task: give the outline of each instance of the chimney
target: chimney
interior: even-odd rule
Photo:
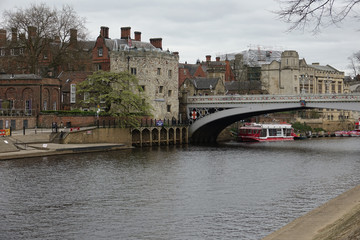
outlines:
[[[76,44],[77,42],[77,30],[75,29],[70,29],[70,44]]]
[[[121,39],[129,39],[130,37],[131,27],[122,27],[121,30]]]
[[[220,61],[220,57],[216,57],[216,61],[219,62]]]
[[[0,47],[3,47],[6,43],[6,33],[7,33],[5,29],[0,29]]]
[[[179,56],[179,52],[174,52],[172,53],[176,56]]]
[[[109,38],[109,28],[104,26],[102,26],[100,31],[100,35],[105,38]]]
[[[31,39],[36,37],[36,34],[37,28],[32,26],[29,26],[28,29],[28,38]]]
[[[141,41],[141,32],[136,31],[134,32],[135,36],[135,41]]]
[[[15,28],[11,28],[12,32],[12,37],[11,41],[14,43],[18,42],[17,41],[17,29]]]
[[[150,38],[150,43],[156,48],[158,48],[162,50],[162,38],[152,38],[151,40]]]
[[[206,55],[206,62],[210,62],[211,60],[211,55]]]

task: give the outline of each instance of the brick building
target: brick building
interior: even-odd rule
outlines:
[[[32,127],[34,127],[36,123],[36,117],[41,110],[60,110],[60,97],[61,87],[60,80],[55,78],[42,78],[39,76],[32,74],[2,74],[0,77],[0,128],[9,127],[9,124],[3,124],[6,123],[11,122],[11,126],[15,129],[21,128],[26,125],[28,127],[31,118]]]
[[[77,37],[77,29],[69,29],[70,34],[69,41],[65,42],[61,42],[59,37],[55,37],[52,39],[39,38],[36,34],[37,29],[34,27],[28,27],[27,36],[23,33],[19,34],[17,29],[13,28],[11,32],[11,36],[9,39],[6,29],[0,29],[0,73],[11,74],[36,74],[45,77],[55,77],[63,71],[88,71],[92,69],[91,56],[91,51],[94,45],[94,41],[79,41]],[[31,56],[28,42],[35,41],[39,43],[39,49],[35,49],[36,53],[31,53],[36,55],[36,60],[31,59]]]
[[[189,78],[202,77],[206,77],[206,69],[204,68],[202,62],[201,64],[198,60],[196,64],[180,63],[178,72],[179,74],[179,87],[182,85],[185,80],[185,79]]]

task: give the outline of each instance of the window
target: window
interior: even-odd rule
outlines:
[[[161,68],[157,68],[157,75],[161,75]]]
[[[137,73],[137,69],[135,68],[131,68],[131,73],[132,75],[136,75]]]
[[[14,100],[9,100],[9,109],[14,109],[15,103],[14,105]]]
[[[43,110],[46,111],[47,109],[47,100],[44,100],[43,105]]]
[[[32,108],[31,103],[31,98],[30,100],[26,100],[25,103],[25,111],[26,115],[31,115],[31,106]]]
[[[71,84],[70,89],[70,103],[76,103],[76,84]]]
[[[167,112],[171,112],[171,105],[167,105]]]
[[[10,49],[10,55],[13,56],[15,55],[15,50],[14,49]]]
[[[95,67],[95,71],[98,71],[102,69],[101,64],[96,64]]]
[[[170,98],[172,94],[172,90],[168,90],[168,95]]]
[[[101,57],[103,56],[103,48],[98,48],[98,56]]]
[[[24,49],[22,48],[21,47],[19,51],[20,55],[23,55],[24,53]]]
[[[163,93],[163,86],[159,86],[159,93]]]
[[[85,92],[84,95],[84,101],[85,103],[89,103],[90,99],[90,95],[89,92]]]
[[[145,92],[145,85],[142,85],[140,86],[143,92]]]
[[[172,70],[168,70],[168,77],[171,78],[172,76]]]
[[[1,49],[1,50],[0,53],[1,51],[1,56],[5,56],[5,49]]]
[[[338,93],[342,93],[342,86],[340,82],[338,85]]]
[[[48,52],[45,51],[43,54],[43,59],[48,59]]]
[[[56,100],[53,104],[53,110],[57,110],[57,103]]]

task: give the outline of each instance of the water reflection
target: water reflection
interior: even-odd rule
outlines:
[[[0,239],[237,239],[259,239],[299,216],[346,190],[359,184],[359,151],[356,147],[360,139],[352,138],[341,139],[318,139],[279,143],[244,144],[230,143],[213,147],[201,147],[197,146],[150,148],[91,154],[71,155],[8,161],[0,162]]]

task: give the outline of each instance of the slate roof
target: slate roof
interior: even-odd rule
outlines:
[[[329,65],[323,66],[324,65],[310,64],[312,65],[307,65],[310,67],[320,71],[326,71],[335,72],[339,72],[338,70]]]
[[[42,77],[38,75],[32,74],[0,74],[0,79],[5,80],[17,79],[18,80],[35,80],[42,79]]]
[[[219,78],[210,78],[198,77],[196,78],[192,78],[188,80],[191,81],[196,89],[201,90],[210,89],[210,85],[211,85],[213,89],[214,89],[217,84],[219,80]]]
[[[108,47],[110,51],[115,51],[132,49],[136,48],[139,50],[144,50],[163,51],[155,47],[150,43],[132,40],[131,41],[131,47],[128,46],[128,41],[125,39],[105,39],[105,43],[107,47]]]
[[[190,75],[193,76],[194,76],[194,75],[197,70],[199,66],[198,64],[179,64],[179,68],[183,68],[189,70]]]

